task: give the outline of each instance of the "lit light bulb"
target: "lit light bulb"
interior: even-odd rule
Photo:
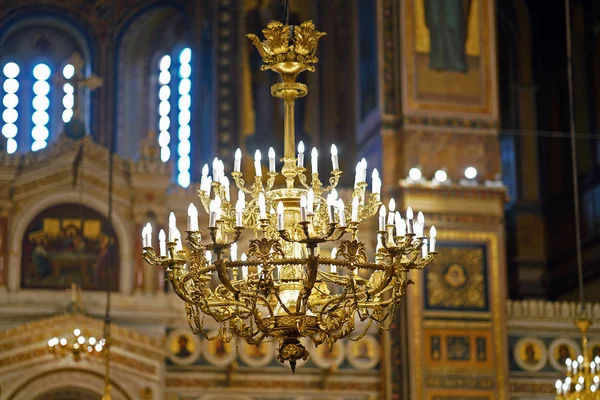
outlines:
[[[277,206],[277,216],[278,230],[283,232],[284,228],[284,206],[282,201],[279,201],[278,205]]]
[[[81,333],[80,329],[75,328],[73,332],[75,336],[79,336]]]
[[[471,180],[476,178],[478,171],[477,173],[477,169],[471,166],[470,166],[466,168],[464,173],[466,178]]]
[[[204,165],[202,169],[202,177],[208,177],[209,169],[208,164],[204,164]],[[241,158],[241,153],[240,156]]]
[[[254,156],[255,175],[258,177],[262,177],[261,158],[262,158],[260,150],[257,149]]]
[[[341,227],[345,227],[346,226],[345,207],[343,200],[343,199],[340,198],[339,197],[337,206],[339,215],[339,223]]]
[[[384,231],[385,231],[386,218],[386,214],[387,214],[385,205],[382,204],[380,207],[379,214],[379,231],[383,232]]]
[[[211,264],[212,260],[212,252],[208,250],[205,253],[205,258],[208,264]]]
[[[331,259],[336,259],[337,257],[337,247],[334,247],[331,252]],[[330,267],[330,272],[333,273],[337,273],[337,266],[333,264],[331,264]]]
[[[318,151],[315,146],[314,148],[313,146],[311,153],[311,170],[312,174],[318,174]]]
[[[238,148],[235,152],[234,157],[234,172],[240,172],[241,168],[241,162],[242,154],[241,149]]]
[[[168,241],[170,242],[174,242],[174,237],[176,225],[176,219],[175,215],[172,211],[169,215],[168,232]]]
[[[331,152],[332,168],[334,171],[338,171],[339,169],[338,151],[337,148],[335,144],[332,144],[331,148]]]
[[[420,169],[418,167],[414,167],[409,170],[409,178],[413,181],[417,181],[421,179],[422,178],[422,174]]]
[[[188,231],[197,231],[198,229],[198,211],[194,204],[192,203],[191,202],[188,208]]]
[[[380,195],[381,193],[381,180],[377,168],[374,168],[372,174],[372,193],[375,194]]]
[[[446,171],[445,171],[441,169],[435,172],[434,177],[437,182],[442,183],[446,182],[448,178]]]
[[[307,197],[304,195],[302,195],[300,199],[300,220],[303,222],[307,220]]]
[[[231,261],[237,261],[237,252],[238,246],[236,242],[235,242],[231,244],[230,251],[230,255]]]
[[[165,257],[166,255],[166,235],[164,230],[162,228],[159,233],[159,253],[161,257]]]
[[[303,142],[304,141],[300,141],[298,145],[298,154],[297,165],[299,168],[303,168],[304,166],[304,156],[305,146]]]
[[[259,213],[259,218],[262,219],[266,219],[266,200],[263,192],[260,192],[258,197]]]
[[[274,173],[275,171],[275,152],[273,147],[270,147],[268,151],[269,165],[269,172]]]

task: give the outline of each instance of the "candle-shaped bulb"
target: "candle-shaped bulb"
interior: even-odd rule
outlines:
[[[236,212],[240,212],[239,213],[243,212],[243,211],[245,207],[245,203],[243,199],[239,197],[236,203]]]
[[[413,208],[409,207],[408,206],[406,214],[406,218],[409,220],[412,220],[414,218],[414,214],[412,209]]]
[[[303,222],[307,220],[307,197],[304,195],[302,195],[300,199],[300,220]]]
[[[387,212],[386,209],[385,205],[381,205],[379,211],[379,231],[385,231],[386,217]]]
[[[333,188],[330,193],[332,197],[333,201],[334,199],[336,202],[339,196],[338,195],[338,191],[334,188]]]
[[[417,220],[420,224],[424,225],[425,224],[425,220],[424,215],[420,210],[417,216]]]
[[[205,257],[208,264],[210,264],[212,261],[212,252],[208,250],[205,253]]]
[[[432,238],[436,238],[436,230],[435,226],[432,226],[430,229],[430,237]]]
[[[220,182],[219,165],[219,160],[216,156],[213,160],[212,164],[212,168],[213,178],[215,182]]]
[[[159,253],[161,257],[167,256],[166,255],[166,235],[164,230],[162,228],[159,233]]]
[[[317,174],[318,172],[318,151],[315,146],[314,148],[313,146],[311,153],[311,164],[312,174]]]
[[[217,207],[216,200],[214,199],[210,201],[209,208],[209,227],[212,228],[216,226],[217,214]]]
[[[332,168],[335,171],[339,170],[339,165],[338,152],[337,148],[335,144],[332,144],[331,148],[331,152]]]
[[[365,158],[362,158],[361,161],[362,174],[361,178],[361,182],[366,182],[367,172],[367,162]]]
[[[242,153],[240,148],[237,148],[235,152],[234,157],[237,160],[241,160],[242,157]]]
[[[247,257],[246,253],[242,253],[241,256],[240,260],[243,262],[247,261]]]
[[[358,222],[358,214],[359,200],[358,196],[355,196],[352,201],[351,220],[353,222]]]
[[[191,202],[188,208],[188,231],[194,231],[198,230],[198,211],[194,204],[192,203]]]
[[[168,239],[169,243],[174,241],[174,236],[176,225],[176,218],[173,212],[172,211],[169,215],[168,232]]]
[[[388,207],[390,212],[395,212],[396,205],[394,197],[389,200]]]
[[[270,147],[268,151],[269,165],[269,172],[274,173],[275,171],[275,151],[273,147]]]
[[[298,154],[297,165],[299,168],[303,168],[304,166],[304,155],[305,147],[303,141],[300,141],[298,145]]]
[[[314,202],[315,198],[314,195],[314,191],[312,188],[308,190],[307,195],[307,199],[306,197],[307,203],[306,205],[307,209],[307,214],[314,214]]]
[[[234,172],[240,172],[241,168],[241,163],[242,153],[240,149],[239,148],[235,151],[234,158]]]
[[[260,150],[257,149],[254,156],[255,175],[258,177],[261,177],[262,175],[261,160],[262,158]]]
[[[375,194],[380,195],[381,193],[381,180],[377,168],[374,168],[372,174],[372,192]]]
[[[436,230],[434,226],[433,225],[430,229],[429,247],[429,251],[431,252],[435,252],[436,240]]]
[[[236,242],[235,242],[231,244],[230,251],[230,255],[231,261],[237,261],[237,253],[238,247]]]
[[[208,177],[209,169],[209,168],[208,164],[204,164],[203,168],[202,169],[202,177]]]
[[[259,218],[262,219],[266,219],[266,200],[263,192],[260,192],[258,197],[259,213]]]
[[[282,201],[279,201],[277,207],[277,222],[278,230],[280,231],[284,230],[284,206]]]
[[[337,255],[337,247],[334,247],[331,252],[331,259],[336,259]],[[337,273],[337,266],[333,264],[331,264],[330,267],[330,272],[333,273]]]
[[[345,207],[343,200],[344,199],[339,198],[337,202],[337,206],[339,215],[339,223],[341,227],[345,227],[346,226]]]
[[[397,210],[394,215],[394,221],[396,232],[396,236],[399,236],[400,234],[400,227],[401,222],[400,222],[402,219],[399,212]]]

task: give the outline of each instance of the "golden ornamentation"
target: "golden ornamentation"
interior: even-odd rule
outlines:
[[[427,307],[460,308],[470,308],[485,309],[485,284],[483,272],[483,250],[479,247],[454,247],[446,249],[437,262],[432,265],[427,274],[427,290],[428,296]]]
[[[389,330],[396,311],[411,281],[408,276],[410,271],[424,269],[435,257],[434,246],[428,250],[422,228],[424,223],[422,215],[415,221],[407,219],[404,231],[400,228],[400,216],[393,213],[380,218],[375,261],[369,260],[364,243],[357,239],[361,222],[376,215],[381,208],[379,176],[374,174],[374,193],[367,194],[366,161],[358,168],[351,202],[345,207],[335,191],[342,173],[337,166],[337,150],[332,156],[333,169],[327,183],[322,183],[316,170],[316,148],[311,155],[312,174],[307,174],[301,149],[295,158],[294,99],[307,94],[307,87],[295,81],[300,72],[315,70],[317,42],[325,34],[317,31],[311,21],[295,27],[272,21],[264,31],[266,40],[261,42],[255,35],[248,35],[263,58],[263,70],[269,69],[281,75],[282,82],[272,86],[272,95],[284,99],[284,154],[281,174],[285,179],[285,187],[276,187],[275,155],[269,156],[269,172],[263,175],[260,160],[255,161],[256,176],[250,186],[244,181],[238,156],[231,177],[240,194],[236,206],[230,200],[229,179],[225,178],[222,164],[217,158],[213,164],[214,183],[204,172],[199,195],[201,202],[211,221],[207,236],[197,229],[197,211],[190,206],[189,226],[186,235],[189,250],[183,249],[174,214],[169,223],[169,240],[161,231],[160,256],[153,249],[147,226],[144,231],[143,258],[150,264],[164,268],[176,294],[185,301],[186,312],[192,332],[227,343],[236,335],[250,344],[258,344],[267,339],[279,341],[278,361],[288,361],[293,371],[298,360],[307,360],[309,353],[299,339],[309,336],[316,345],[327,343],[330,350],[337,340],[348,337],[358,328],[363,332],[350,339],[359,340],[374,323],[382,330]],[[254,239],[250,240],[246,258],[237,259],[237,246],[245,229],[253,231]],[[220,324],[219,332],[211,337],[203,330],[203,319],[206,314]],[[321,257],[321,246],[336,242],[340,243],[336,257]],[[210,286],[215,274],[219,284]]]

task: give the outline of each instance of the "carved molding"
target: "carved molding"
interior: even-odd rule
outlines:
[[[507,300],[506,305],[506,313],[508,321],[539,321],[568,322],[570,323],[581,315],[578,302],[555,302],[539,300],[525,300],[519,301]],[[584,303],[585,316],[596,322],[600,321],[600,303]]]

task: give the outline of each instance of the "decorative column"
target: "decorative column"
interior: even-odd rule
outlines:
[[[500,147],[498,141],[498,100],[497,89],[494,0],[477,0],[452,2],[443,0],[383,0],[379,14],[380,24],[381,95],[383,114],[383,163],[384,191],[400,198],[404,206],[418,204],[426,216],[426,225],[437,227],[437,260],[423,271],[410,275],[416,284],[407,290],[407,306],[402,312],[401,324],[392,334],[393,348],[399,347],[400,354],[393,355],[391,364],[393,380],[401,383],[392,387],[392,398],[433,399],[443,398],[456,399],[470,398],[507,399],[507,367],[504,307],[505,292],[504,205],[506,193],[500,178]],[[423,176],[415,182],[407,178],[410,168],[418,168]],[[445,182],[433,181],[436,170],[444,170],[449,180]],[[464,177],[467,166],[477,169],[477,177],[470,179]]]
[[[8,229],[9,221],[9,215],[12,206],[12,202],[10,198],[11,184],[16,174],[18,162],[18,155],[0,154],[0,290],[6,289],[8,278],[9,254],[9,233]]]
[[[155,132],[149,132],[146,138],[142,140],[139,160],[132,163],[131,174],[131,184],[134,190],[133,215],[135,223],[134,282],[134,291],[138,293],[143,292],[150,293],[154,291],[157,286],[154,269],[142,260],[141,232],[144,225],[149,222],[153,225],[152,238],[153,243],[157,246],[160,227],[154,222],[161,221],[167,210],[167,191],[171,184],[172,164],[162,162],[159,157],[159,150]]]

